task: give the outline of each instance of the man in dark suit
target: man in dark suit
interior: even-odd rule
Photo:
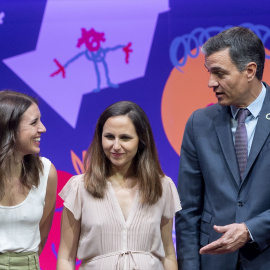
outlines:
[[[270,270],[270,264],[270,94],[270,87],[262,81],[265,57],[263,42],[250,30],[242,27],[233,27],[209,39],[202,47],[202,51],[205,55],[205,66],[210,76],[208,87],[212,88],[217,98],[218,103],[209,107],[195,111],[187,122],[181,149],[178,189],[183,209],[176,214],[176,231],[178,266],[180,270],[234,270],[239,269]],[[245,111],[245,117],[240,121],[240,116]]]

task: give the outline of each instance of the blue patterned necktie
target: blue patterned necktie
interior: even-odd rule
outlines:
[[[237,118],[238,123],[237,128],[235,134],[235,149],[238,162],[239,169],[241,178],[241,180],[243,179],[243,175],[246,167],[248,156],[248,141],[247,132],[246,128],[245,123],[246,118],[249,114],[250,113],[248,109],[241,109],[238,111]]]

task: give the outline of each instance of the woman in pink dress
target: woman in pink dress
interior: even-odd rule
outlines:
[[[74,270],[76,257],[82,261],[79,269],[84,270],[177,270],[177,264],[172,237],[172,227],[174,214],[181,209],[180,202],[176,188],[172,180],[164,174],[161,168],[149,120],[144,112],[137,104],[127,101],[122,101],[109,106],[101,115],[98,120],[92,142],[86,154],[85,161],[86,173],[72,177],[59,194],[64,201],[64,208],[62,216],[61,239],[58,255],[57,270]]]

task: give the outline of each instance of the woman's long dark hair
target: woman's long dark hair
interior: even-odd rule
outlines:
[[[161,178],[164,174],[160,165],[152,131],[148,118],[142,108],[133,102],[127,101],[122,101],[113,104],[106,109],[101,115],[98,120],[91,145],[88,149],[85,158],[85,170],[86,172],[84,177],[86,189],[95,197],[102,198],[107,187],[107,177],[109,176],[111,163],[110,162],[105,155],[102,146],[102,137],[103,127],[108,118],[121,115],[125,115],[131,119],[135,127],[139,140],[138,152],[134,158],[135,173],[139,180],[139,185],[142,203],[154,204],[162,196],[162,187]]]
[[[0,91],[0,200],[4,195],[4,180],[6,176],[6,170],[9,168],[11,160],[18,156],[17,147],[17,134],[21,118],[24,113],[33,103],[37,104],[37,100],[30,96],[18,92],[12,91],[6,90],[8,91]],[[23,185],[30,189],[33,186],[38,186],[39,182],[39,173],[43,171],[43,166],[40,160],[39,155],[34,155],[30,154],[23,157],[22,162],[22,170],[20,180]]]

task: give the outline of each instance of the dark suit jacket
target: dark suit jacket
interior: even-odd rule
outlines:
[[[265,84],[267,89],[265,99],[259,117],[242,183],[241,181],[232,137],[230,122],[230,107],[224,107],[217,104],[195,111],[187,122],[181,149],[178,189],[183,209],[176,214],[176,226],[177,253],[179,269],[188,270],[236,270],[238,251],[233,253],[218,255],[199,255],[199,248],[218,239],[222,235],[214,232],[213,225],[225,225],[245,222],[254,239],[254,243],[248,243],[239,250],[240,256],[243,262],[244,269],[265,270],[270,270],[270,142],[270,87]]]

